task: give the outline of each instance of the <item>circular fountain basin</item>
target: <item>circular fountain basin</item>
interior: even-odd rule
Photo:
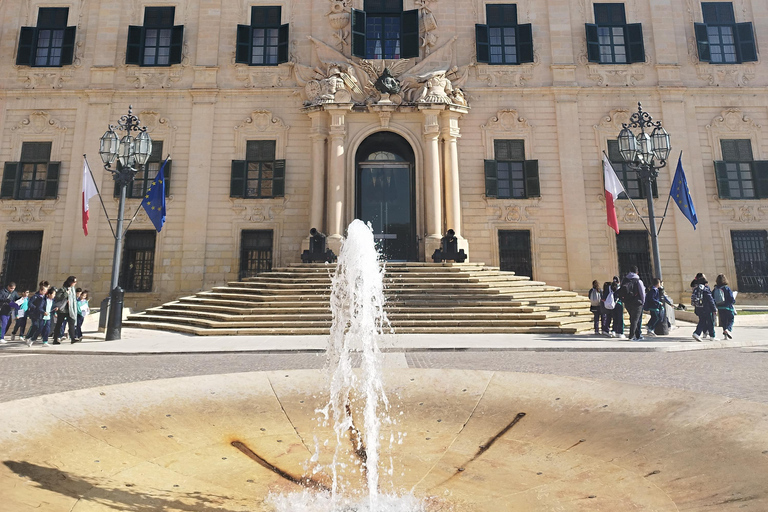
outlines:
[[[410,492],[426,501],[428,510],[483,511],[768,511],[768,406],[722,397],[585,379],[512,373],[412,369],[384,371],[384,382],[395,425],[383,425],[381,492]],[[331,427],[318,426],[316,411],[327,403],[323,374],[315,371],[287,371],[180,378],[87,389],[0,404],[0,511],[182,511],[223,512],[271,510],[268,494],[304,492],[330,485],[327,467],[306,478],[305,469],[317,443],[334,439],[320,450],[318,465],[328,465],[336,441]],[[345,477],[350,490],[363,484],[351,440],[344,456],[350,460]],[[360,412],[355,401],[351,409],[355,420]],[[388,442],[403,432],[402,444]],[[390,459],[395,471],[387,475]]]

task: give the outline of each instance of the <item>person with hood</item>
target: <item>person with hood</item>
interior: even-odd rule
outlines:
[[[78,282],[75,276],[69,276],[64,283],[62,288],[57,291],[54,300],[54,309],[57,313],[57,319],[56,324],[53,330],[53,345],[61,344],[58,340],[61,327],[64,322],[67,322],[71,343],[76,343],[80,341],[76,336],[77,300],[75,284]]]
[[[709,335],[712,341],[718,341],[714,328],[714,314],[717,309],[712,293],[708,285],[708,281],[703,273],[698,273],[695,278],[691,283],[692,293],[691,302],[695,309],[695,313],[698,318],[698,324],[692,336],[696,341],[703,341],[702,335]]]
[[[8,343],[4,338],[10,324],[13,309],[17,309],[20,307],[15,303],[20,297],[15,290],[16,286],[15,282],[10,282],[4,289],[0,290],[0,343]]]
[[[24,340],[29,348],[33,343],[42,332],[46,306],[46,297],[49,287],[48,281],[41,281],[37,292],[29,300],[26,316],[32,324]]]
[[[642,321],[643,307],[645,300],[645,287],[643,282],[638,275],[638,266],[632,266],[622,281],[618,295],[629,315],[630,319],[630,326],[629,337],[634,341],[640,341],[644,339],[642,335]]]
[[[713,298],[715,301],[718,312],[719,320],[719,324],[723,329],[723,335],[725,339],[732,339],[732,333],[736,313],[734,308],[735,298],[733,293],[728,284],[728,280],[724,274],[719,274],[716,279],[716,285],[713,291]]]

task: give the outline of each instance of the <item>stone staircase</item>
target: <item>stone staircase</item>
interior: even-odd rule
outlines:
[[[396,263],[388,262],[385,277],[386,311],[395,333],[557,333],[570,334],[592,330],[592,316],[587,298],[568,291],[478,263]],[[332,319],[329,304],[331,276],[335,267],[327,264],[292,264],[251,278],[190,296],[129,316],[123,326],[173,331],[199,335],[259,335],[282,334],[290,335],[329,334]]]

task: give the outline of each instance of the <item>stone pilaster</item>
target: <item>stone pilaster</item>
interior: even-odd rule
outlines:
[[[325,106],[325,110],[330,113],[328,182],[327,201],[327,222],[326,227],[328,238],[328,245],[337,255],[339,252],[341,239],[344,233],[344,212],[346,168],[345,163],[346,113],[351,110],[352,104],[330,104]]]
[[[433,251],[439,247],[442,234],[442,214],[441,201],[442,197],[440,167],[439,142],[440,129],[439,122],[439,114],[444,109],[444,105],[425,105],[418,107],[424,117],[424,190],[425,224],[426,235],[425,242],[425,257],[429,258]]]
[[[457,237],[460,250],[464,249],[465,253],[469,254],[468,242],[463,236],[461,216],[460,180],[459,173],[458,140],[460,136],[459,119],[464,112],[448,109],[442,113],[442,128],[444,175],[445,201],[445,229],[453,229]]]

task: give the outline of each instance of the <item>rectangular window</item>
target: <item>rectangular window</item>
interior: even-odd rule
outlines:
[[[137,166],[137,171],[135,175],[134,180],[128,187],[126,197],[142,199],[146,193],[149,186],[155,180],[164,160],[163,155],[163,141],[152,140],[152,152],[147,162],[144,166]],[[165,194],[167,198],[170,194],[170,186],[172,162],[173,161],[169,160],[164,170],[165,186]],[[120,193],[120,186],[115,182],[114,191],[114,197],[119,197]],[[117,168],[120,171],[121,167],[118,161]]]
[[[702,2],[703,23],[695,23],[695,32],[700,61],[716,64],[730,64],[756,61],[757,57],[754,31],[751,23],[736,23],[732,2]]]
[[[123,259],[119,278],[120,286],[127,292],[151,292],[153,287],[153,279],[156,235],[155,230],[137,231],[128,231],[125,235]]]
[[[500,270],[514,272],[514,275],[532,277],[532,262],[531,239],[530,231],[526,230],[499,230],[498,234],[499,242],[499,252]]]
[[[476,25],[476,41],[478,62],[488,63],[494,65],[514,65],[533,61],[532,29],[530,24],[517,25],[517,4],[487,4],[486,9],[487,25]]]
[[[607,140],[608,152],[608,158],[614,170],[621,181],[627,193],[620,194],[619,199],[627,199],[627,195],[632,199],[642,199],[646,198],[646,188],[635,170],[634,170],[624,161],[619,152],[618,144],[618,140]],[[658,197],[657,186],[656,180],[652,184],[652,190],[654,198]]]
[[[3,267],[1,280],[4,285],[12,281],[16,283],[19,294],[25,290],[32,292],[37,289],[37,284],[43,237],[43,231],[8,231],[3,261]]]
[[[745,293],[768,293],[768,232],[759,230],[753,231],[732,231],[731,236],[738,286],[738,291]]]
[[[521,198],[538,197],[540,192],[537,160],[525,160],[524,140],[508,140],[496,139],[494,143],[494,152],[495,160],[485,160],[486,186],[486,196],[500,198]]]
[[[238,25],[237,32],[236,62],[255,66],[276,65],[288,61],[289,24],[281,25],[281,6],[262,7],[254,6],[251,11],[251,25]]]
[[[649,249],[648,235],[646,231],[626,231],[622,230],[616,237],[618,260],[619,275],[622,276],[629,272],[632,266],[637,266],[639,270],[639,275],[647,288],[651,282],[653,275],[651,255]]]
[[[63,7],[55,8],[39,8],[37,27],[22,27],[21,30],[16,65],[39,67],[58,67],[72,64],[73,58],[76,27],[67,27],[68,13],[68,8]]]
[[[255,198],[284,197],[285,165],[285,160],[275,160],[276,142],[272,140],[261,140],[259,141],[247,141],[246,154],[246,160],[241,160],[232,161],[231,188],[230,197]]]
[[[239,279],[242,280],[249,277],[253,277],[261,273],[271,271],[272,267],[273,247],[273,230],[242,230],[241,235],[240,266]]]
[[[55,199],[58,194],[58,186],[60,166],[60,162],[50,162],[51,142],[22,142],[21,162],[5,162],[0,198],[9,198],[21,200],[28,199]]]
[[[352,54],[357,57],[371,59],[389,59],[412,58],[418,57],[420,45],[419,14],[418,9],[403,11],[403,0],[364,0],[364,10],[352,9]]]
[[[596,3],[594,6],[595,24],[586,24],[588,55],[588,61],[606,64],[624,64],[638,62],[645,62],[644,45],[642,31],[642,24],[636,23],[627,25],[623,3]]]
[[[145,7],[144,26],[129,26],[126,56],[126,63],[144,66],[168,66],[181,63],[183,40],[183,25],[174,26],[175,7]]]
[[[722,150],[723,160],[714,162],[718,187],[719,197],[730,199],[755,199],[768,198],[768,161],[755,161],[752,154],[751,141],[747,139],[725,139],[720,141]]]

